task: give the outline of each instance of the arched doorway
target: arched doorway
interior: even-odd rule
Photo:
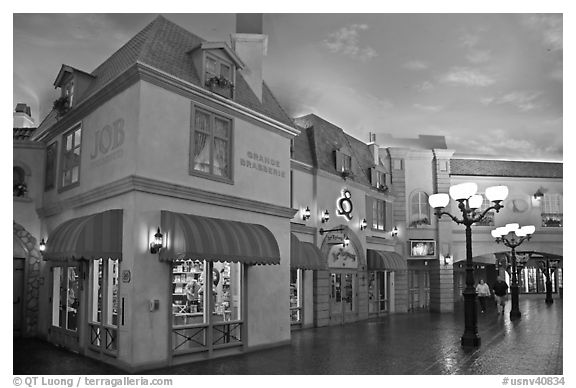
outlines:
[[[362,244],[356,235],[346,225],[341,225],[325,235],[321,248],[322,255],[326,263],[329,275],[329,318],[330,324],[343,324],[349,322],[353,322],[359,320],[360,289],[363,285],[359,284],[362,277],[358,276],[366,271],[366,260]],[[349,243],[344,246],[344,240],[347,236]]]

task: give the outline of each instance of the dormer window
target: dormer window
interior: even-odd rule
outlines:
[[[204,78],[205,76],[205,86],[212,91],[225,97],[233,98],[234,85],[233,68],[232,64],[229,63],[218,57],[206,54]]]
[[[74,82],[71,78],[71,80],[65,84],[62,88],[62,97],[66,97],[68,102],[68,109],[72,108],[73,104],[74,94]]]
[[[353,177],[352,168],[352,160],[351,156],[345,153],[340,150],[335,150],[336,164],[336,169],[337,173],[341,175],[344,178]]]
[[[388,190],[387,175],[385,171],[380,168],[376,167],[370,167],[370,173],[371,183],[373,187],[382,192],[386,192]]]

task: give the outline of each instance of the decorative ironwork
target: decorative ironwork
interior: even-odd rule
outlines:
[[[241,343],[241,331],[242,323],[226,323],[221,325],[213,325],[213,338],[212,345],[217,345],[233,343]]]
[[[206,327],[196,327],[194,328],[173,329],[173,333],[175,334],[175,342],[173,350],[176,350],[186,344],[188,344],[192,347],[206,347]],[[182,342],[178,342],[179,339]]]

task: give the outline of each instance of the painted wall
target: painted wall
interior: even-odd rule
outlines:
[[[80,185],[63,191],[59,191],[60,171],[62,164],[61,156],[63,140],[63,134],[54,139],[58,141],[57,183],[55,188],[45,193],[43,203],[48,204],[58,201],[63,201],[71,197],[88,191],[127,176],[134,174],[138,160],[137,154],[143,152],[137,150],[139,133],[139,105],[140,85],[136,83],[104,103],[82,120],[81,160],[80,171]]]
[[[142,81],[140,107],[137,163],[136,174],[142,176],[209,191],[285,206],[289,206],[290,139],[257,125],[243,117],[226,113],[222,115],[233,118],[233,131],[232,138],[233,184],[229,184],[189,175],[192,103],[197,103],[213,112],[220,112],[222,107],[214,106],[203,100],[192,101],[188,98]],[[245,166],[247,161],[254,162],[254,153],[268,158],[269,162],[258,162],[268,170],[277,171],[281,176]]]

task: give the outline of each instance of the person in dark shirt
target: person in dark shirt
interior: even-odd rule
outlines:
[[[504,313],[505,307],[507,299],[508,293],[508,284],[503,280],[501,276],[497,276],[497,282],[494,284],[493,289],[495,297],[497,308],[497,314],[500,314],[500,306],[503,315]]]

